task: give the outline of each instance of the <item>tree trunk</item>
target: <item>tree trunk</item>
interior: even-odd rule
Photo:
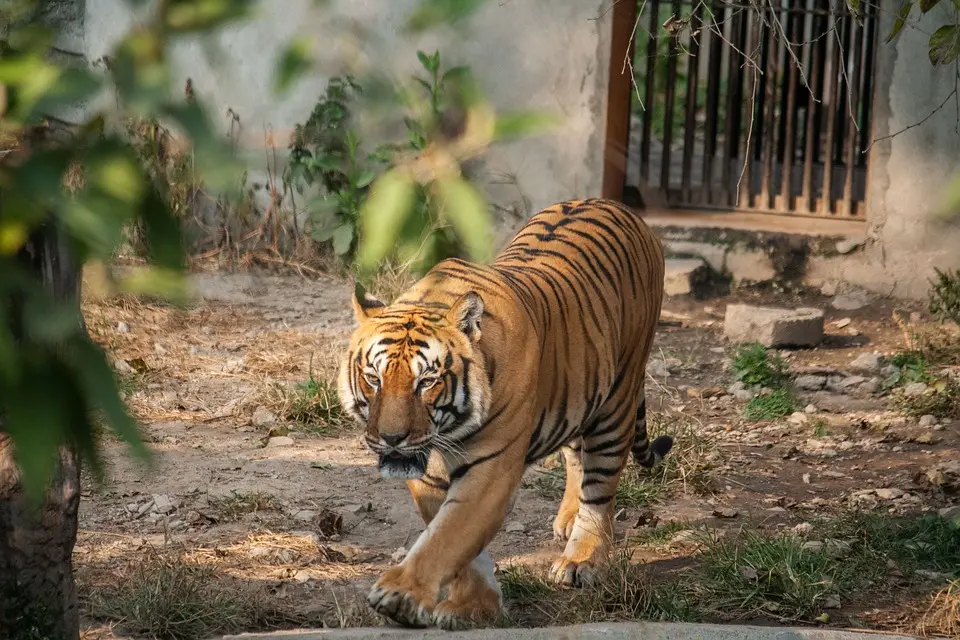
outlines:
[[[61,450],[60,461],[40,510],[31,506],[20,482],[20,473],[14,463],[12,441],[4,432],[0,415],[0,638],[7,640],[70,640],[79,638],[79,618],[72,566],[72,552],[76,541],[80,492],[80,469],[75,453],[67,448]],[[20,256],[59,300],[79,303],[80,270],[70,255],[67,239],[50,224],[32,235]]]

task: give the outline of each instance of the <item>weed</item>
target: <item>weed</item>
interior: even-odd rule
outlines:
[[[885,388],[891,388],[914,382],[928,382],[930,378],[927,361],[923,353],[917,350],[909,350],[895,354],[890,362],[897,370],[882,383]]]
[[[341,404],[336,387],[325,379],[318,379],[311,373],[309,378],[304,382],[297,384],[291,395],[286,400],[286,405],[283,411],[284,418],[302,427],[318,433],[326,433],[353,423]]]
[[[260,492],[243,493],[233,492],[229,495],[223,496],[210,496],[211,505],[217,510],[222,519],[230,521],[240,520],[246,514],[269,510],[280,510],[281,506],[274,496]]]
[[[235,632],[275,628],[284,622],[292,621],[287,616],[264,608],[263,594],[223,583],[212,568],[188,562],[178,555],[153,553],[133,565],[110,586],[98,589],[88,604],[89,613],[94,618],[114,621],[125,633],[167,640],[197,640]]]
[[[960,383],[951,378],[947,378],[935,382],[923,392],[915,395],[907,395],[901,391],[894,394],[893,399],[898,408],[906,414],[916,417],[930,414],[942,419],[951,419],[960,418]]]
[[[627,552],[621,549],[616,551],[608,562],[599,567],[593,583],[577,591],[560,589],[533,570],[524,566],[510,566],[499,570],[498,577],[505,599],[511,609],[534,612],[535,624],[578,624],[607,621],[644,619],[649,620],[690,621],[698,619],[695,606],[689,595],[679,584],[653,585],[647,567],[631,561]]]
[[[750,421],[768,421],[778,419],[795,412],[800,404],[790,390],[783,388],[773,390],[770,394],[759,395],[750,400],[743,410],[743,417]]]
[[[917,632],[925,637],[936,635],[951,638],[960,637],[960,580],[955,580],[946,587],[936,594],[918,626]]]
[[[663,488],[661,484],[640,477],[640,473],[634,468],[627,468],[622,474],[616,490],[616,505],[633,508],[644,506],[656,501],[662,496]],[[565,486],[565,472],[564,467],[541,471],[532,484],[540,494],[547,499],[558,500],[562,497]]]
[[[842,566],[826,552],[806,550],[799,539],[791,536],[766,537],[750,531],[737,540],[726,536],[709,542],[700,557],[702,565],[698,571],[703,577],[698,586],[711,607],[726,614],[743,615],[767,615],[782,619],[814,619],[830,597],[837,597],[838,592],[849,585],[852,578],[845,573]]]
[[[814,437],[820,438],[829,435],[828,426],[826,421],[822,418],[814,418],[812,425],[812,433]]]
[[[664,488],[679,485],[684,492],[691,490],[701,494],[708,494],[712,491],[713,472],[722,456],[714,441],[700,432],[696,423],[680,415],[657,412],[652,415],[648,413],[648,436],[651,440],[661,435],[671,435],[674,439],[674,445],[670,452],[657,467],[648,473],[653,481],[657,481]]]
[[[941,322],[951,321],[960,326],[960,268],[953,273],[941,271],[935,267],[936,281],[931,281],[931,288],[929,292],[929,311]]]
[[[748,385],[759,385],[770,388],[776,388],[783,385],[787,377],[786,372],[786,362],[775,352],[772,356],[762,344],[750,344],[740,348],[735,356],[732,364],[736,379]]]
[[[3,591],[0,595],[3,605],[0,609],[0,633],[13,635],[3,635],[10,640],[45,640],[56,637],[63,632],[63,617],[60,612],[49,609],[24,593],[22,586],[15,585],[13,581],[4,580],[2,587]]]
[[[668,542],[679,532],[690,528],[687,523],[680,521],[671,521],[650,528],[642,529],[631,538],[636,544],[652,546],[660,546],[664,545]]]

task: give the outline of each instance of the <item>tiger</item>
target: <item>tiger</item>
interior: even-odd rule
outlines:
[[[401,562],[383,572],[366,597],[371,609],[400,626],[453,629],[492,619],[503,611],[503,599],[488,546],[512,509],[526,467],[559,451],[566,467],[565,489],[553,524],[554,536],[566,545],[551,570],[559,584],[575,587],[589,584],[610,552],[616,487],[629,458],[650,469],[673,448],[673,437],[665,434],[649,441],[646,426],[645,371],[662,305],[665,267],[663,245],[639,215],[621,204],[604,198],[558,202],[533,215],[489,265],[452,258],[440,262],[388,306],[357,285],[352,300],[356,323],[341,365],[338,384],[342,405],[362,425],[365,444],[376,456],[381,477],[404,479],[426,527]]]

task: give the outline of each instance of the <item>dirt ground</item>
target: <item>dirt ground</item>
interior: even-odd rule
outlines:
[[[91,336],[108,350],[125,382],[123,388],[155,454],[151,470],[128,457],[124,444],[105,438],[108,478],[102,486],[86,481],[75,560],[88,639],[119,637],[129,613],[113,610],[103,594],[134,584],[155,559],[169,553],[210,570],[209,576],[239,589],[255,588],[278,626],[379,624],[363,607],[363,595],[379,573],[405,553],[423,527],[404,485],[379,480],[372,455],[361,445],[357,431],[332,408],[327,425],[295,424],[299,385],[314,380],[324,394],[352,324],[349,284],[331,277],[243,273],[195,275],[200,301],[183,310],[131,300],[86,300],[84,310]],[[949,496],[924,485],[924,474],[939,463],[960,459],[960,431],[956,422],[921,423],[890,408],[887,397],[871,390],[883,375],[878,371],[855,371],[850,364],[865,352],[889,356],[904,349],[904,334],[892,318],[893,302],[876,298],[859,310],[836,310],[821,294],[744,293],[702,301],[668,298],[648,375],[648,396],[655,429],[676,433],[673,471],[644,481],[650,504],[628,499],[617,515],[618,536],[628,541],[653,523],[675,523],[677,534],[664,544],[637,546],[633,555],[658,572],[689,564],[693,550],[683,532],[703,526],[716,530],[800,530],[812,519],[856,508],[884,508],[895,514],[942,509],[950,504]],[[780,421],[747,422],[740,416],[746,395],[733,384],[729,361],[734,350],[722,337],[724,307],[734,301],[825,307],[828,338],[820,348],[782,352],[794,372],[832,376],[828,391],[801,391],[804,409]],[[499,567],[522,564],[541,572],[560,550],[550,531],[557,505],[555,462],[529,469],[517,506],[491,547]],[[847,602],[830,616],[832,625],[909,630],[923,601],[913,606],[889,602]],[[906,318],[920,309],[898,304]]]

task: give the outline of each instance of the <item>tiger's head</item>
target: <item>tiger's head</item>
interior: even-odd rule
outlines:
[[[435,450],[450,457],[462,456],[460,443],[478,430],[485,420],[489,408],[490,386],[479,344],[484,303],[478,294],[471,292],[460,297],[451,305],[418,306],[405,304],[387,306],[357,288],[352,302],[357,323],[340,370],[339,389],[343,406],[360,422],[365,424],[364,441],[377,456],[382,477],[419,478],[424,474],[430,453]]]

